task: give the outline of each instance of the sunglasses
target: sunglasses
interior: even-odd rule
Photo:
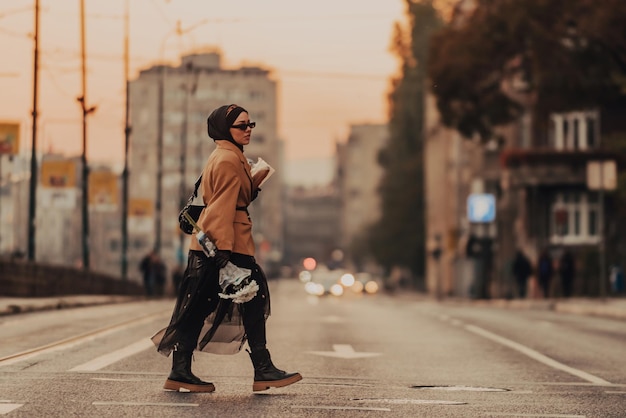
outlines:
[[[242,131],[246,131],[248,127],[252,129],[253,128],[255,128],[256,124],[256,122],[250,122],[248,123],[243,123],[235,125],[232,125],[231,128],[235,128],[240,130]]]

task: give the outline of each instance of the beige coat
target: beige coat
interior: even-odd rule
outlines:
[[[204,201],[206,206],[199,217],[198,224],[219,250],[228,250],[237,253],[254,256],[255,252],[255,246],[252,236],[252,222],[247,212],[243,210],[236,210],[237,207],[247,207],[252,199],[252,180],[249,163],[241,151],[233,144],[224,140],[217,140],[217,147],[209,157],[204,169],[201,184]],[[194,233],[191,239],[190,249],[202,251]]]

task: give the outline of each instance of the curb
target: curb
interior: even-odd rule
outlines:
[[[594,299],[568,300],[551,299],[543,300],[500,299],[482,300],[471,300],[447,299],[440,302],[444,304],[452,304],[470,306],[491,307],[501,309],[534,310],[539,311],[551,311],[570,314],[601,317],[620,320],[626,320],[626,299],[592,300]]]
[[[4,300],[0,297],[0,316],[6,316],[16,314],[42,311],[66,309],[71,308],[109,304],[124,303],[143,299],[144,297],[119,295],[77,295],[75,296],[66,296],[54,298],[8,298]]]

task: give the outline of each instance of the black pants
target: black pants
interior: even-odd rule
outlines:
[[[189,251],[190,262],[187,267],[187,271],[184,277],[177,303],[177,309],[186,310],[184,319],[177,324],[177,349],[183,351],[194,351],[206,317],[217,309],[220,299],[218,295],[221,290],[219,283],[219,270],[213,260],[198,251]],[[252,300],[234,307],[240,311],[249,346],[254,351],[266,348],[266,316],[268,309],[269,295],[265,278],[263,273],[252,257],[235,253],[231,255],[231,261],[238,266],[252,270],[252,278],[256,280],[259,285],[260,289]],[[194,298],[188,295],[191,290],[196,288]],[[188,306],[184,305],[186,300],[190,301]],[[193,283],[188,281],[203,281]],[[199,260],[191,260],[192,257]]]

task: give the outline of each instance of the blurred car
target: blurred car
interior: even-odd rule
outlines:
[[[325,268],[319,268],[312,271],[301,272],[300,278],[305,284],[305,291],[312,295],[321,296],[325,295],[342,296],[345,292],[349,292],[359,294],[377,294],[382,287],[379,280],[368,273],[362,272],[353,274],[344,269],[329,270]]]
[[[305,284],[305,291],[311,295],[320,296],[326,295],[341,296],[344,292],[344,287],[340,282],[341,277],[345,272],[341,270],[330,270],[322,268],[319,268],[310,272],[310,279]],[[305,273],[303,277],[308,277]]]
[[[356,293],[377,294],[381,288],[380,281],[373,276],[369,273],[361,272],[354,275],[354,282],[352,286],[351,285],[351,290]]]

